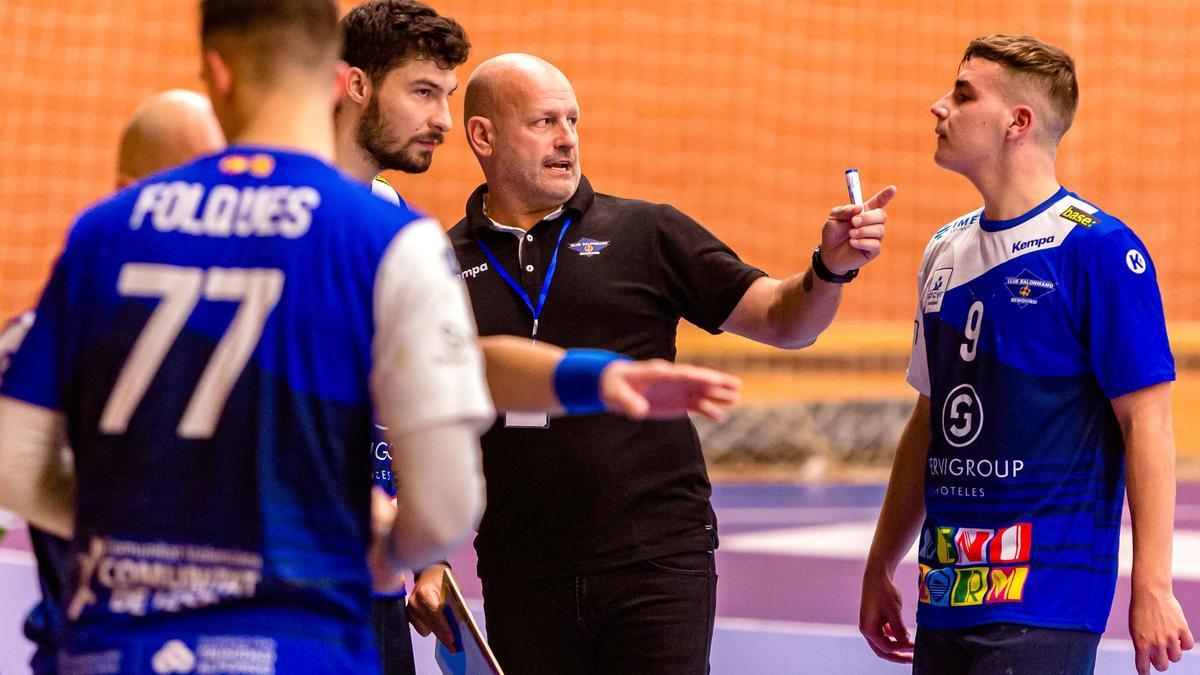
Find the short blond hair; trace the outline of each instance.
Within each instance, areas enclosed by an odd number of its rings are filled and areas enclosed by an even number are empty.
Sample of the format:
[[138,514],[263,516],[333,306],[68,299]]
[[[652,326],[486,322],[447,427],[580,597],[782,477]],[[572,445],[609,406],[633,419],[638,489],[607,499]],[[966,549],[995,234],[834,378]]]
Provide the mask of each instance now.
[[1071,126],[1078,104],[1078,86],[1073,59],[1062,49],[1043,42],[1031,36],[998,34],[975,38],[968,46],[963,55],[962,64],[976,57],[996,63],[1025,82],[1034,86],[1045,95],[1057,120],[1050,120],[1049,129],[1057,142]]

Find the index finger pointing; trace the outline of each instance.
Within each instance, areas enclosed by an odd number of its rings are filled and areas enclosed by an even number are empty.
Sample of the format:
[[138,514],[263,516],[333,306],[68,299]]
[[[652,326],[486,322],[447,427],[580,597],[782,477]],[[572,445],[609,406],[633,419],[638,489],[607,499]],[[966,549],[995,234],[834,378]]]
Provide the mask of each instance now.
[[894,198],[897,193],[897,188],[893,185],[889,185],[878,192],[868,200],[864,206],[865,210],[883,208]]

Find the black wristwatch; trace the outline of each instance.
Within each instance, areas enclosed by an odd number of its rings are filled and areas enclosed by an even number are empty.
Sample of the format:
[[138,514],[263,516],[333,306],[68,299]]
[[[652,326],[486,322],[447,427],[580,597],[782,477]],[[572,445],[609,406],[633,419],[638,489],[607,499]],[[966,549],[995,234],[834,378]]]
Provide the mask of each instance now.
[[819,245],[814,249],[812,256],[812,268],[817,277],[826,282],[841,284],[848,283],[857,277],[859,270],[853,269],[843,274],[837,274],[831,271],[824,263],[820,255],[821,249]]

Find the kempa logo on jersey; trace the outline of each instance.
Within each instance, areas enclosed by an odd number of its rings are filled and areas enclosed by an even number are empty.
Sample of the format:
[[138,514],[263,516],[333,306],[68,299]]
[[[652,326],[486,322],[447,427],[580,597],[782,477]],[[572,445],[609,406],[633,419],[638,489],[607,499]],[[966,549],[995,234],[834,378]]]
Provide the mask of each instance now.
[[603,250],[609,246],[610,241],[599,241],[585,237],[574,243],[569,244],[567,247],[576,252],[581,256],[586,257],[598,255]]
[[1054,291],[1057,287],[1053,282],[1042,279],[1024,268],[1020,274],[1006,278],[1005,285],[1012,296],[1009,301],[1016,304],[1023,309],[1024,307],[1038,304],[1038,299]]
[[1126,254],[1125,260],[1128,268],[1135,274],[1142,274],[1146,271],[1147,267],[1145,258],[1141,252],[1136,249],[1130,249]]
[[472,268],[463,270],[458,276],[463,279],[476,277],[478,275],[489,270],[489,264],[485,262]]
[[1029,249],[1036,248],[1055,242],[1055,235],[1012,243],[1011,253],[1015,253]]
[[441,339],[439,352],[435,358],[436,363],[444,365],[455,365],[463,363],[468,358],[468,349],[474,342],[473,336],[468,335],[468,329],[446,320],[439,325],[438,332]]
[[1069,205],[1066,209],[1058,215],[1067,220],[1075,223],[1087,228],[1089,228],[1100,222],[1100,218],[1077,209],[1073,205]]

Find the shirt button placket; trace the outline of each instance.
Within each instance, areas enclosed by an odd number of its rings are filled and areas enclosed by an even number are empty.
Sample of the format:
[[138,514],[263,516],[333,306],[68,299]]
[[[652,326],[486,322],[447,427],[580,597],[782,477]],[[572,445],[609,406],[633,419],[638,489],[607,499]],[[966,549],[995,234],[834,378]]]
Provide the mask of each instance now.
[[540,255],[539,239],[530,232],[525,233],[526,243],[520,247],[520,257],[519,266],[522,277],[522,285],[530,296],[531,300],[536,304],[542,280],[537,273],[537,267]]

